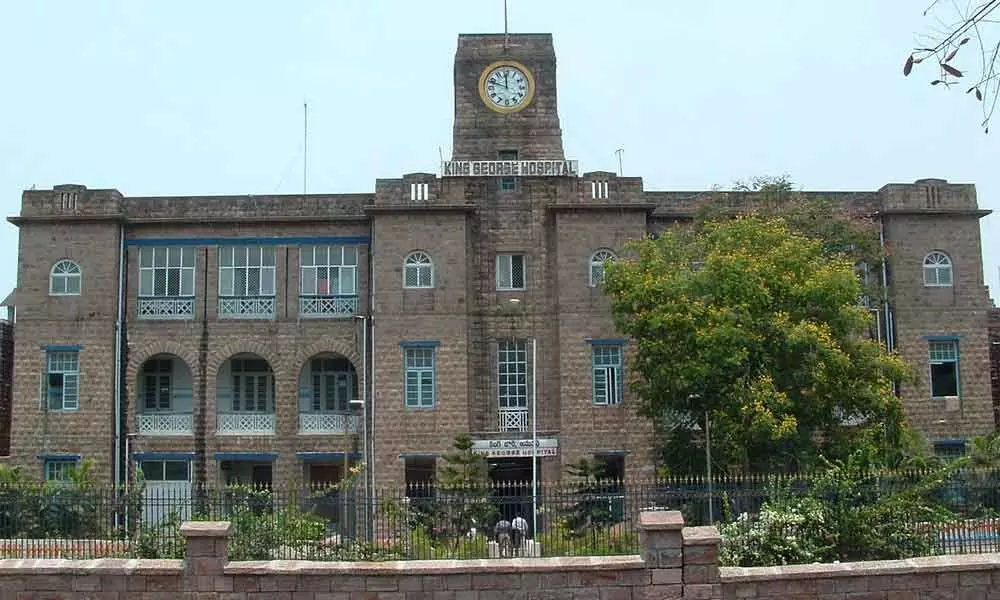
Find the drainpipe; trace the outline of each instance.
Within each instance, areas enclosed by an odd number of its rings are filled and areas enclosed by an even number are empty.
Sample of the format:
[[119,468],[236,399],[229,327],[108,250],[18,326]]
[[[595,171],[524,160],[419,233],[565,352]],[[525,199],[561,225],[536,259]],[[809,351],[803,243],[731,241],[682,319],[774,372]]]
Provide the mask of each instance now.
[[374,319],[375,297],[375,270],[374,263],[375,231],[373,218],[370,227],[370,234],[368,256],[369,282],[369,295],[368,318],[365,325],[370,327],[366,360],[371,360],[365,379],[365,383],[368,388],[368,399],[370,403],[369,418],[371,422],[371,432],[369,436],[370,454],[369,474],[365,476],[370,478],[370,494],[374,497],[376,484],[375,469],[376,410],[374,377],[375,367],[375,324]]
[[881,263],[882,277],[883,287],[882,291],[883,307],[886,325],[886,338],[887,350],[892,351],[894,348],[894,336],[892,316],[888,295],[888,271],[887,260],[884,254],[886,244],[884,215],[879,214],[880,228],[880,247],[883,252]]
[[115,355],[114,398],[115,415],[114,430],[114,480],[116,489],[121,485],[123,477],[122,468],[122,437],[123,433],[122,420],[124,411],[123,402],[123,388],[122,365],[124,338],[123,326],[124,302],[125,257],[124,253],[125,243],[125,226],[123,222],[119,227],[118,288],[117,310],[115,328]]

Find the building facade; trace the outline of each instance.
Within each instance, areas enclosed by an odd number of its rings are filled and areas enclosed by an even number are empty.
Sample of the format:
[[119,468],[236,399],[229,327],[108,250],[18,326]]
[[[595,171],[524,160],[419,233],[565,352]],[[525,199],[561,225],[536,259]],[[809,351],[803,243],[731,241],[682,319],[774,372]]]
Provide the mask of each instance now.
[[[653,476],[652,427],[638,415],[626,381],[629,343],[616,332],[601,284],[604,261],[622,253],[626,243],[690,219],[710,193],[645,191],[642,178],[580,171],[564,152],[557,106],[555,51],[549,34],[459,35],[454,71],[455,103],[453,155],[438,174],[416,173],[376,181],[374,193],[265,196],[139,197],[71,184],[24,192],[20,215],[9,218],[20,230],[10,462],[44,478],[60,478],[69,466],[89,457],[101,479],[124,481],[138,464],[149,485],[173,486],[270,481],[334,482],[360,461],[374,486],[425,480],[457,434],[468,433],[489,458],[494,479],[530,479],[532,446],[539,455],[540,478],[552,480],[581,457],[602,457],[616,476]],[[986,327],[990,305],[983,278],[975,186],[928,179],[869,191],[833,194],[849,208],[876,214],[893,260],[877,277],[889,280],[890,302],[878,310],[879,334],[922,372],[920,382],[902,390],[910,420],[940,443],[994,430]]]

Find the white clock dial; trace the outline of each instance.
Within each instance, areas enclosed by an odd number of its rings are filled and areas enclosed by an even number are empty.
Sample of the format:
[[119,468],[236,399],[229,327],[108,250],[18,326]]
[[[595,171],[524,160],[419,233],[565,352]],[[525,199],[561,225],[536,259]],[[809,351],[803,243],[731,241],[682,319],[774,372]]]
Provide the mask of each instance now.
[[497,107],[507,109],[518,107],[525,102],[529,94],[529,81],[525,74],[515,67],[507,65],[503,65],[494,69],[486,76],[484,84],[485,97]]

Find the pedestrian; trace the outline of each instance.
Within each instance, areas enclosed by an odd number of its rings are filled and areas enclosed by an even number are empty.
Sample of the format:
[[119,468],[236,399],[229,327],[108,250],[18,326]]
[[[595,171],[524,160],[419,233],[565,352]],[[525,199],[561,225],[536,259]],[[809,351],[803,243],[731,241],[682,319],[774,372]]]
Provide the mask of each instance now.
[[494,532],[497,545],[498,543],[499,553],[501,558],[510,556],[511,552],[511,541],[512,525],[504,516],[497,523]]
[[525,543],[527,539],[528,523],[521,514],[517,514],[512,523],[512,542],[515,554],[520,556],[525,548]]

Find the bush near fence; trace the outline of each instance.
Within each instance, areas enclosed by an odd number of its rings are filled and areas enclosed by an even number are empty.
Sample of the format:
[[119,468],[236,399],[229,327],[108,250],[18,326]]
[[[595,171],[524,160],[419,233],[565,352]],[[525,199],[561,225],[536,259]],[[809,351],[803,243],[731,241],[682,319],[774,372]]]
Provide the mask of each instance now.
[[[741,526],[749,533],[738,538],[739,544],[754,545],[764,564],[827,555],[816,549],[801,552],[786,548],[802,542],[810,525],[808,513],[783,523],[763,509],[779,487],[791,497],[804,497],[815,485],[817,475],[782,476],[717,478],[710,493],[707,483],[700,478],[592,483],[545,483],[538,487],[537,516],[533,516],[529,484],[505,484],[490,487],[486,521],[457,532],[442,519],[467,510],[463,494],[439,494],[430,486],[380,490],[367,500],[359,489],[251,488],[237,487],[214,490],[194,490],[191,497],[134,488],[128,491],[92,486],[0,486],[0,556],[8,558],[86,558],[109,557],[178,558],[184,550],[179,531],[181,516],[195,520],[230,520],[233,524],[232,559],[392,560],[490,557],[495,520],[521,513],[530,524],[537,519],[538,531],[528,536],[541,544],[542,556],[628,555],[638,553],[637,518],[640,511],[654,507],[681,510],[690,525],[708,525],[708,512],[729,536],[739,536]],[[903,558],[923,554],[1000,551],[1000,472],[967,469],[950,473],[925,494],[938,510],[935,516],[898,514],[891,516],[914,543],[885,550],[885,557]],[[864,484],[851,492],[860,505],[913,489],[929,472],[912,471],[866,474]],[[883,514],[861,512],[861,518],[886,518]],[[870,522],[873,531],[883,523]]]

